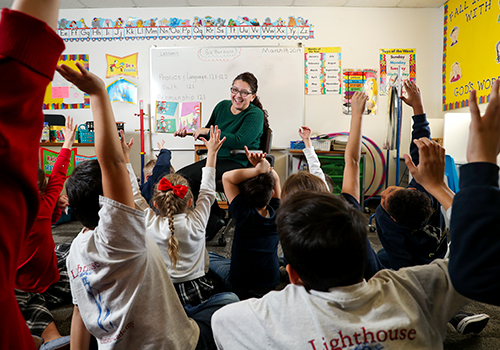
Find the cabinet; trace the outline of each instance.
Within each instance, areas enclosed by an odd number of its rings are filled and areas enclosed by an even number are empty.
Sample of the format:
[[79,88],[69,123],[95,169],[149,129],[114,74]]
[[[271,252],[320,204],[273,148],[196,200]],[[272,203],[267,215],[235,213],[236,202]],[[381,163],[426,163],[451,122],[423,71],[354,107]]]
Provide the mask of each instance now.
[[[321,168],[326,175],[330,176],[334,183],[334,187],[333,194],[340,194],[342,186],[343,174],[345,165],[344,152],[342,151],[322,151],[316,150],[316,153],[321,164]],[[287,165],[287,177],[290,175],[299,171],[299,165],[306,164],[306,159],[302,151],[303,150],[288,149],[286,161]],[[360,168],[360,204],[362,204],[364,200],[364,189],[365,167],[365,154],[364,151],[361,155]]]

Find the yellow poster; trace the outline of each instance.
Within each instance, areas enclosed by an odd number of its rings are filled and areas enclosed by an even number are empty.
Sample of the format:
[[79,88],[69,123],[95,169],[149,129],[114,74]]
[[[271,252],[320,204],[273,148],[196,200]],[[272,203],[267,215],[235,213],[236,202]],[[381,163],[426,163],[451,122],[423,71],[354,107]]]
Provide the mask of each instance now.
[[477,95],[479,104],[488,102],[489,91],[494,80],[500,79],[500,2],[496,0],[448,0],[444,7],[444,17],[443,70],[442,74],[443,84],[443,111],[464,107],[468,106],[469,92],[473,89],[477,90]]
[[106,78],[121,75],[131,76],[138,79],[138,69],[137,65],[138,59],[138,52],[124,57],[120,57],[106,54],[107,67]]
[[[81,91],[73,84],[65,80],[60,74],[56,72],[52,81],[48,85],[44,96],[43,109],[49,110],[56,109],[73,109],[90,108],[90,100],[89,95]],[[64,64],[77,71],[76,62],[80,63],[85,69],[89,70],[89,59],[87,54],[68,54],[64,55],[61,55],[58,61],[58,65]]]

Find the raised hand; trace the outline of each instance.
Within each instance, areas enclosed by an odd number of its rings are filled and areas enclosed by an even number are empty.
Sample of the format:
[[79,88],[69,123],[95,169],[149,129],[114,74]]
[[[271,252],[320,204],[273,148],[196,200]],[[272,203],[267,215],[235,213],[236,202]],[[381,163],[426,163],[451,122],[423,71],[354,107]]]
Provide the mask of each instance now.
[[267,160],[266,158],[262,158],[257,164],[255,167],[256,170],[260,173],[266,173],[272,171],[273,169],[270,164]]
[[479,109],[475,90],[470,91],[469,106],[471,114],[471,122],[469,132],[469,136],[467,148],[467,158],[468,162],[490,162],[496,164],[498,155],[500,151],[500,98],[499,94],[500,80],[496,79],[493,83],[491,89],[489,102],[485,114],[481,117]]
[[267,156],[267,153],[265,152],[257,153],[259,152],[251,152],[249,151],[247,146],[244,146],[245,152],[246,155],[250,163],[255,167],[261,160]]
[[106,91],[104,83],[101,78],[94,74],[86,70],[80,63],[76,62],[76,65],[79,70],[79,72],[63,64],[57,67],[56,66],[56,70],[67,80],[75,85],[81,90],[85,92],[90,95],[101,93],[104,91]]
[[221,131],[216,127],[211,126],[209,130],[210,132],[210,137],[208,141],[203,137],[199,137],[204,143],[208,151],[206,165],[208,167],[215,167],[216,165],[217,153],[226,139],[225,136],[221,141],[220,137]]
[[364,112],[366,103],[368,99],[368,95],[366,93],[357,91],[358,92],[355,92],[351,100],[352,117],[353,116],[361,116]]
[[409,80],[404,80],[404,86],[408,97],[401,96],[401,98],[407,105],[412,107],[414,111],[414,115],[424,114],[424,110],[422,98],[420,90],[414,82]]
[[123,153],[126,163],[130,163],[130,155],[129,157],[130,151],[134,143],[134,139],[132,137],[128,143],[127,143],[125,139],[125,135],[123,130],[120,130],[120,142],[122,149]]
[[73,125],[73,118],[69,116],[66,119],[65,123],[65,127],[63,129],[64,140],[63,148],[70,148],[73,146],[75,139],[77,125]]
[[420,161],[416,167],[408,154],[404,155],[406,165],[408,166],[410,172],[417,182],[429,191],[433,187],[442,185],[444,181],[445,163],[445,149],[435,142],[426,138],[421,138],[413,140],[419,151],[419,157]]
[[157,143],[157,144],[160,151],[165,148],[164,145],[165,145],[165,141],[164,140],[160,140],[162,141]]
[[312,131],[311,130],[308,126],[301,126],[298,131],[299,135],[303,141],[306,148],[311,147],[312,145],[312,143],[310,137]]

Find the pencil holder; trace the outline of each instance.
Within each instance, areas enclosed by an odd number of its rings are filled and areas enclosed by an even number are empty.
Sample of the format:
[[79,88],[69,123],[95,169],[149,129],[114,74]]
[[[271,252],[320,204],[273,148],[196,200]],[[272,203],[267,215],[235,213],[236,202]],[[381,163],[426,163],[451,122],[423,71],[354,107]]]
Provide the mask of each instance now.
[[79,142],[82,143],[94,143],[95,138],[94,137],[94,131],[89,131],[89,130],[87,126],[88,125],[82,124],[78,127],[79,138]]

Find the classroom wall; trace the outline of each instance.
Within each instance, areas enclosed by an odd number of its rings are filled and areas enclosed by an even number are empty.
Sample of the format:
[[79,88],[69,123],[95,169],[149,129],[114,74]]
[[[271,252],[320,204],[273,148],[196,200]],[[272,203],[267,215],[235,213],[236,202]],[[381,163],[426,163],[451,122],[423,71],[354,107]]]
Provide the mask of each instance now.
[[[422,90],[427,114],[433,118],[443,118],[441,103],[441,78],[443,15],[443,8],[419,9],[365,8],[253,7],[185,7],[187,8],[112,9],[60,10],[60,18],[77,20],[83,17],[88,26],[94,17],[117,18],[139,17],[145,19],[153,17],[164,18],[189,18],[208,16],[226,18],[245,16],[262,20],[267,17],[274,19],[279,17],[300,16],[314,25],[314,39],[301,40],[304,47],[340,46],[342,50],[342,68],[370,68],[379,70],[379,49],[384,48],[416,48],[417,83]],[[90,69],[104,78],[106,69],[105,53],[122,57],[139,51],[139,79],[127,78],[138,85],[138,97],[145,101],[146,111],[149,107],[149,49],[153,44],[161,47],[172,46],[246,46],[297,45],[300,40],[241,39],[243,40],[156,40],[97,42],[66,42],[65,53],[78,54],[87,53],[90,57]],[[350,117],[342,114],[342,95],[307,95],[305,99],[305,124],[310,126],[315,134],[349,131]],[[139,138],[139,118],[133,115],[139,111],[138,106],[116,101],[113,105],[117,121],[125,121],[126,138],[134,137],[136,144],[132,159],[136,174],[140,173]],[[363,134],[373,140],[380,146],[385,138],[387,111],[387,97],[379,97],[378,114],[374,116],[365,116]],[[407,150],[409,146],[412,110],[405,106],[403,112],[402,150]],[[192,151],[174,152],[173,165],[177,169],[194,161],[194,156]],[[87,110],[62,110],[63,114],[73,116],[78,124],[91,119],[91,111]],[[284,152],[277,150],[273,152],[277,158],[276,168],[283,180],[285,172]],[[146,139],[146,161],[153,157],[150,143]],[[394,160],[392,156],[390,184],[394,183]],[[368,159],[367,180],[371,178],[372,166]],[[261,96],[264,105],[273,96]],[[279,125],[274,125],[271,115],[271,128],[278,129]],[[104,79],[106,84],[112,83],[115,79]]]

